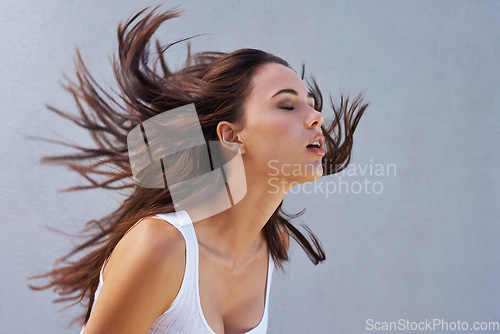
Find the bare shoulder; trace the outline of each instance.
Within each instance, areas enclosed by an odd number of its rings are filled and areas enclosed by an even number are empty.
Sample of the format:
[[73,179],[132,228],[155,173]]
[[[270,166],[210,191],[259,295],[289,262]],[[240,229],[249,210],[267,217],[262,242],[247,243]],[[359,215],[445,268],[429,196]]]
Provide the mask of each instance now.
[[185,244],[183,236],[176,228],[166,221],[155,218],[146,218],[141,221],[128,232],[118,243],[111,255],[105,267],[103,275],[103,284],[85,331],[91,333],[131,333],[146,332],[155,320],[159,316],[168,309],[175,298],[182,282],[185,265]]
[[290,245],[290,238],[288,230],[285,226],[284,224],[278,224],[278,230],[281,237],[284,243],[285,248],[287,252],[288,252]]
[[134,265],[140,266],[138,269],[154,269],[158,267],[166,266],[171,270],[173,265],[184,265],[184,260],[185,244],[183,236],[176,228],[166,221],[156,218],[146,218],[141,221],[128,232],[118,243],[111,255],[103,275],[105,280],[107,274],[116,263],[121,262],[127,262],[127,269]]
[[113,252],[137,252],[144,257],[150,257],[152,261],[159,260],[163,260],[174,252],[180,248],[184,248],[184,239],[180,231],[175,227],[164,220],[157,218],[144,218],[127,233],[120,241]]

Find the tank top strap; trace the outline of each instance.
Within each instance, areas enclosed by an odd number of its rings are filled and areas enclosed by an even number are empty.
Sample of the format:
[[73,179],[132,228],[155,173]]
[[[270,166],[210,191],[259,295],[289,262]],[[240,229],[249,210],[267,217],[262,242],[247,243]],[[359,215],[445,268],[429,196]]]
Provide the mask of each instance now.
[[198,265],[198,244],[193,224],[189,216],[186,211],[177,211],[179,212],[174,212],[162,214],[157,214],[156,217],[164,220],[179,230],[184,237],[186,250],[185,257],[186,262],[185,266],[184,277],[179,292],[172,305],[173,306],[185,298],[192,299],[196,292]]
[[186,211],[177,211],[179,212],[174,212],[162,214],[157,214],[154,216],[164,220],[169,223],[180,231],[184,238],[186,243],[186,250],[194,255],[193,252],[197,245],[197,241],[195,233],[194,226],[189,216]]

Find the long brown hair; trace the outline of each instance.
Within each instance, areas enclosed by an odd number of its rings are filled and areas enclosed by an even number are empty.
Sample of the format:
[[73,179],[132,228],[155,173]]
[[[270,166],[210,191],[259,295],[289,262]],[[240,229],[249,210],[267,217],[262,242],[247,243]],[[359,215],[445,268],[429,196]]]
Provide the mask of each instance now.
[[[216,125],[223,120],[234,122],[241,121],[243,103],[251,88],[250,84],[252,76],[259,67],[268,63],[276,63],[290,67],[286,61],[269,53],[253,49],[241,49],[230,53],[212,52],[190,53],[189,43],[186,64],[178,70],[172,71],[167,65],[163,55],[170,47],[185,40],[180,40],[163,47],[156,40],[156,49],[153,53],[150,44],[153,34],[163,22],[180,15],[180,11],[161,11],[157,9],[143,10],[118,27],[118,54],[113,60],[113,66],[119,89],[118,93],[110,94],[94,80],[77,51],[76,70],[77,80],[68,82],[64,87],[74,97],[79,112],[79,116],[48,106],[50,110],[88,130],[97,147],[86,147],[50,139],[45,140],[69,146],[77,151],[73,154],[44,157],[42,163],[63,164],[89,181],[88,185],[71,187],[62,191],[98,188],[110,189],[125,192],[127,196],[119,208],[104,217],[87,222],[84,232],[87,239],[66,255],[57,260],[52,271],[35,277],[49,280],[46,285],[30,287],[37,290],[51,288],[61,296],[53,302],[74,302],[70,306],[80,302],[87,305],[87,311],[80,320],[88,320],[102,265],[128,229],[141,218],[151,215],[175,211],[169,189],[151,189],[137,186],[133,179],[127,148],[127,134],[135,127],[151,117],[180,106],[194,103],[205,139],[209,141],[218,140]],[[324,175],[336,173],[344,169],[350,162],[354,131],[367,106],[360,95],[351,103],[347,97],[337,105],[330,100],[335,116],[331,124],[321,126],[326,140],[326,154],[323,159]],[[307,237],[289,221],[303,214],[304,210],[294,215],[284,212],[281,202],[264,227],[263,231],[276,266],[283,269],[282,264],[288,260],[286,245],[290,236],[296,240],[315,265],[326,259],[325,254],[317,237],[303,224]],[[316,81],[307,84],[314,96],[316,110],[321,111],[323,107],[323,99]]]

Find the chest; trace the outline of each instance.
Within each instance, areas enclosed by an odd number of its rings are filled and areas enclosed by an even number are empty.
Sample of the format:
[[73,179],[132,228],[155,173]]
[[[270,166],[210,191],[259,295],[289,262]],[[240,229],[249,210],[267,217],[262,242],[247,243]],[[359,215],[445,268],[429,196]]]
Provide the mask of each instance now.
[[266,301],[268,274],[268,252],[264,252],[254,261],[242,270],[237,271],[228,269],[225,265],[200,249],[199,260],[199,287],[200,303],[205,319],[211,328],[218,334],[245,333],[258,325],[263,318]]

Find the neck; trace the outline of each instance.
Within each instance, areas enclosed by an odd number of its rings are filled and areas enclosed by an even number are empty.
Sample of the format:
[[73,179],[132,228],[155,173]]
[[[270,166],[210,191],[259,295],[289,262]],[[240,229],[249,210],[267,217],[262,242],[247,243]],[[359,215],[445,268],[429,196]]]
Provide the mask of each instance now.
[[257,254],[266,244],[262,230],[285,196],[286,192],[282,192],[272,191],[268,183],[266,178],[255,178],[260,180],[253,180],[247,174],[247,190],[245,195],[239,202],[227,209],[210,217],[197,220],[193,219],[198,239],[201,246],[205,247],[218,256],[235,266],[248,262],[257,255]]

